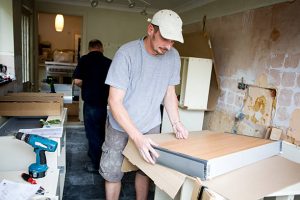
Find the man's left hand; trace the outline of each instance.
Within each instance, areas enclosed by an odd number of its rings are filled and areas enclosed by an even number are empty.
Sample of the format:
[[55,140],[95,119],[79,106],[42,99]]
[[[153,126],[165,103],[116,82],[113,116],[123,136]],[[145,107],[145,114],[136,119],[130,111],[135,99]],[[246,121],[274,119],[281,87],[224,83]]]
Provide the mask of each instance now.
[[181,139],[187,139],[188,137],[188,133],[189,135],[188,131],[180,121],[177,122],[172,125],[174,133],[175,133],[176,137],[176,138]]

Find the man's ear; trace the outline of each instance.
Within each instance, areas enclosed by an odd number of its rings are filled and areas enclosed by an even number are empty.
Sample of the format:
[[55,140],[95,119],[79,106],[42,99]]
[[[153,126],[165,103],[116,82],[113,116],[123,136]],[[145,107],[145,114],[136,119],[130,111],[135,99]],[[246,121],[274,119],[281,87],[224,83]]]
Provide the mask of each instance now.
[[152,24],[149,24],[147,28],[147,31],[148,35],[153,35],[154,33],[154,28]]

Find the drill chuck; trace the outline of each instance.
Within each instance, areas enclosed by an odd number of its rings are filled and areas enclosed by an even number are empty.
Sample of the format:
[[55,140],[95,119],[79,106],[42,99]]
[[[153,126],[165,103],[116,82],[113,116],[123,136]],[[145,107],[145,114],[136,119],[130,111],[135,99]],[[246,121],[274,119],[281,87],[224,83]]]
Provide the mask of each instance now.
[[23,132],[18,132],[16,135],[16,139],[18,139],[27,143],[28,143],[28,139],[30,135],[29,134],[21,133]]

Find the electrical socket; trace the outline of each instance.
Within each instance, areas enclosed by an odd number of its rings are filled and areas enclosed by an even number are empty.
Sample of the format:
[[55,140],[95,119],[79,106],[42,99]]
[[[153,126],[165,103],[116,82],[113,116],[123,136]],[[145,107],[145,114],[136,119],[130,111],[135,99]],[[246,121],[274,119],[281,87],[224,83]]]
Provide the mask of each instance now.
[[238,82],[238,89],[246,90],[245,89],[247,88],[247,84],[244,83],[243,76],[241,79],[241,82]]

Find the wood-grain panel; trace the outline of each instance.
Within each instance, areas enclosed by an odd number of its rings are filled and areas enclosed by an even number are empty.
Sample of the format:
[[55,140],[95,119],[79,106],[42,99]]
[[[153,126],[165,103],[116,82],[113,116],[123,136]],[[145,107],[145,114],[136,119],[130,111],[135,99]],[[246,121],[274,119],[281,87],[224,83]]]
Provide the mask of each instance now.
[[185,154],[197,158],[207,160],[237,152],[248,149],[252,148],[272,142],[273,141],[258,138],[226,133],[220,133],[208,131],[201,131],[197,132],[191,132],[188,139],[182,139],[180,140],[175,138],[173,133],[167,134],[156,135],[150,136],[153,140],[159,144],[159,146],[175,152]]

